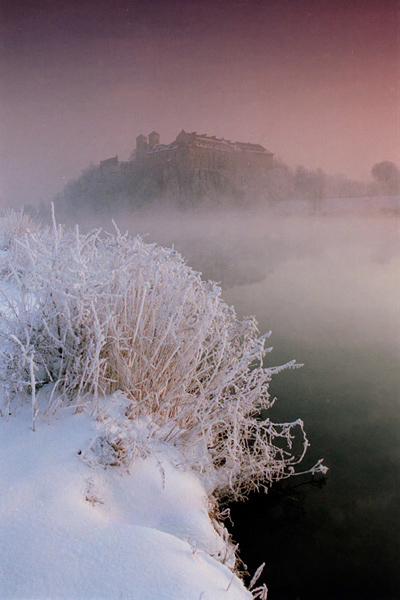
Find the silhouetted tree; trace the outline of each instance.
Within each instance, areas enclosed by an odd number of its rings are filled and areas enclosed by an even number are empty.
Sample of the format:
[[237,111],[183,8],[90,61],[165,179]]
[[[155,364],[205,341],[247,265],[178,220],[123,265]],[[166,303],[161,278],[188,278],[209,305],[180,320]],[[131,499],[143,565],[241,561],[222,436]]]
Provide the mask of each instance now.
[[313,210],[314,212],[318,212],[321,207],[321,202],[325,197],[326,179],[326,175],[320,168],[315,171],[310,171],[299,165],[296,169],[294,177],[294,183],[295,191],[303,198],[311,201]]
[[384,161],[376,164],[372,167],[371,173],[378,186],[380,194],[395,195],[400,193],[400,172],[397,166],[392,162],[388,161]]

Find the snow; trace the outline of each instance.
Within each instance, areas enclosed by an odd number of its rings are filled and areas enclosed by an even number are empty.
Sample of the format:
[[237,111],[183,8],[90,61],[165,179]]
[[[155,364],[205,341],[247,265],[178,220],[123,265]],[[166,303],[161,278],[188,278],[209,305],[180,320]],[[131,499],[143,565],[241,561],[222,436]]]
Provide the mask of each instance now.
[[99,435],[102,426],[86,413],[75,414],[67,410],[48,421],[44,416],[39,416],[35,433],[31,428],[31,415],[28,406],[21,406],[14,415],[0,418],[0,598],[5,599],[90,599],[94,598],[148,600],[243,600],[253,598],[242,583],[222,561],[226,552],[226,544],[209,517],[207,495],[195,474],[183,471],[176,465],[179,459],[172,448],[157,449],[145,459],[137,458],[129,469],[98,464],[84,458],[91,441]]

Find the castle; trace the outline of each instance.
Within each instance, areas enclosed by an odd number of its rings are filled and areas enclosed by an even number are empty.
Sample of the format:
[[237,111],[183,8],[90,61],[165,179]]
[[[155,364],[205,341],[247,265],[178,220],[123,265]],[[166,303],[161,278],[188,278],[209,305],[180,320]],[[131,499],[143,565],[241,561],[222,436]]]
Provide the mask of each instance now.
[[171,144],[160,144],[160,136],[156,131],[152,131],[148,136],[141,134],[136,139],[136,148],[128,161],[124,162],[119,161],[117,156],[100,162],[100,172],[105,174],[135,171],[148,167],[165,169],[173,167],[181,171],[207,171],[218,172],[233,178],[240,178],[246,175],[259,175],[273,167],[273,154],[259,144],[236,142],[222,138],[182,130]]

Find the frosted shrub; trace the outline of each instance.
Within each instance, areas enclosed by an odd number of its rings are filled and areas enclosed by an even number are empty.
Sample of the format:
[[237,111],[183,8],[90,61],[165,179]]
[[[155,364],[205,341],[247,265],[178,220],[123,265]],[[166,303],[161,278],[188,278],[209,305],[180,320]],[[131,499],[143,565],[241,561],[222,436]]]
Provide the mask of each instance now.
[[8,251],[14,264],[21,268],[25,267],[28,260],[21,242],[27,233],[33,233],[38,234],[41,230],[40,222],[28,214],[22,209],[17,211],[12,209],[6,209],[0,219],[0,249]]
[[[308,444],[301,422],[277,424],[259,418],[260,412],[272,406],[268,386],[272,375],[281,369],[293,367],[293,363],[277,368],[263,368],[266,336],[260,337],[254,317],[238,321],[234,310],[222,301],[219,288],[188,267],[176,252],[119,233],[105,234],[97,230],[83,236],[78,230],[66,232],[54,223],[53,231],[46,234],[26,234],[24,248],[30,259],[30,268],[21,271],[15,263],[12,272],[19,295],[6,312],[0,366],[0,378],[9,402],[20,392],[31,393],[34,424],[37,411],[36,393],[44,384],[53,383],[46,410],[53,411],[64,405],[83,406],[90,398],[100,421],[105,418],[103,398],[119,390],[127,400],[123,412],[108,430],[110,442],[125,460],[135,444],[135,423],[148,421],[148,440],[153,436],[177,445],[191,467],[203,472],[213,492],[236,497],[250,489],[290,475],[301,460]],[[302,451],[291,453],[293,436],[297,429],[300,435]],[[324,469],[318,462],[314,470]]]
[[21,209],[17,211],[12,209],[6,209],[3,214],[0,220],[0,247],[9,249],[17,240],[23,238],[26,232],[37,233],[40,229],[40,224],[38,220],[32,217]]

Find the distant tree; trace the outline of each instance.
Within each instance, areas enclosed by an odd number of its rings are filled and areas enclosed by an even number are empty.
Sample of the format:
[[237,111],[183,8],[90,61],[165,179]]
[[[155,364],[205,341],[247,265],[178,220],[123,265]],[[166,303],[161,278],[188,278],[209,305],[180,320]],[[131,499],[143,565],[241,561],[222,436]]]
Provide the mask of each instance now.
[[[371,195],[371,186],[370,182],[357,180],[354,180],[341,173],[337,173],[327,177],[327,197],[332,198],[355,198],[366,197]],[[372,195],[374,195],[373,191]]]
[[302,166],[297,166],[294,177],[294,184],[295,190],[300,197],[311,201],[314,213],[320,210],[321,201],[325,198],[326,182],[326,174],[319,168],[315,171],[310,171]]
[[280,201],[287,200],[293,198],[294,192],[293,177],[294,177],[293,173],[285,163],[279,159],[274,160],[274,167],[266,173],[259,180],[259,188],[258,192],[261,198],[266,198],[270,203],[274,204]]
[[397,166],[392,162],[388,161],[384,161],[376,164],[372,167],[371,173],[378,186],[379,192],[390,195],[395,195],[400,193],[400,172]]

